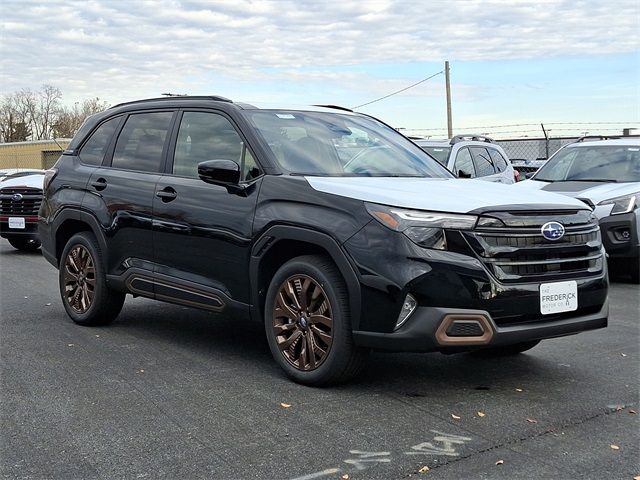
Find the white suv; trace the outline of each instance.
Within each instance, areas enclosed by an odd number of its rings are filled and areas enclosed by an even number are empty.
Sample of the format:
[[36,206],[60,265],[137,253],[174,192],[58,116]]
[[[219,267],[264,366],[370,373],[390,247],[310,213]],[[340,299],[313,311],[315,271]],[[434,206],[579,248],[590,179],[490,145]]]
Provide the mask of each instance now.
[[507,184],[513,184],[516,180],[516,174],[503,149],[490,138],[478,135],[471,136],[456,136],[449,140],[437,140],[417,139],[413,140],[417,145],[460,178],[474,178]]
[[628,271],[634,283],[640,283],[640,137],[590,141],[579,140],[560,149],[541,167],[531,179],[518,184],[519,188],[538,189],[567,195],[581,200],[592,208],[599,220],[603,243],[608,254],[610,263],[623,268]]

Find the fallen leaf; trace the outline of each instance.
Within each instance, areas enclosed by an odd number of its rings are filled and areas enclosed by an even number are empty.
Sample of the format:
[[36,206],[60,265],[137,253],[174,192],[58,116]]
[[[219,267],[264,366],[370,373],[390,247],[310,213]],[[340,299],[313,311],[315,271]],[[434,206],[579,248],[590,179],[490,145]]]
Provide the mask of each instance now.
[[136,372],[138,373],[144,373],[145,372],[144,369],[141,369]]
[[454,414],[451,414],[451,417],[456,420],[462,419],[461,418],[461,417]]
[[635,414],[638,413],[634,410],[629,410],[629,413],[631,414]]
[[614,450],[619,450],[620,448],[620,447],[614,444],[612,444],[611,443],[610,448]]
[[421,467],[418,471],[420,473],[425,473],[429,471],[430,470],[428,466],[424,465],[426,466]]
[[99,338],[100,336],[101,335],[97,335],[96,333],[95,337]]
[[280,406],[284,408],[290,408],[291,406],[291,404],[284,403],[280,403]]
[[348,480],[350,478],[348,474],[344,474],[346,475],[342,475],[341,478],[343,480]]
[[478,411],[477,414],[480,417],[484,417],[487,415],[484,412]]
[[618,405],[618,406],[615,407],[615,411],[620,411],[624,408],[623,407]]
[[523,390],[519,388],[515,388],[515,391],[518,392],[522,392]]
[[497,461],[496,461],[495,465],[500,465],[504,464],[504,461],[503,460],[499,460]]
[[622,358],[623,357],[624,357],[628,356],[624,353],[621,353]]
[[635,476],[633,480],[640,480],[640,475],[636,476]]
[[48,303],[44,306],[50,306],[53,304],[50,303]]
[[75,345],[72,343],[66,345],[69,347],[73,347]]
[[530,418],[525,419],[528,421],[526,422],[533,423],[538,423],[537,420]]

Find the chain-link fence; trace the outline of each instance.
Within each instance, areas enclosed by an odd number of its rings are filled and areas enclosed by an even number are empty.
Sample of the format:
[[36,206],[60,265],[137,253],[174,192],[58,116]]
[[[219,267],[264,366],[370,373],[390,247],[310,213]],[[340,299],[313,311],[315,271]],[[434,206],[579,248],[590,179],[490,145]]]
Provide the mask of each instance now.
[[69,139],[63,139],[56,142],[48,140],[7,143],[0,144],[0,170],[11,169],[48,169],[56,162],[60,155],[62,149],[66,148],[70,141]]
[[508,139],[496,141],[505,151],[511,160],[528,160],[526,161],[545,159],[549,158],[552,154],[565,145],[575,142],[580,137],[562,137],[558,138],[544,138]]

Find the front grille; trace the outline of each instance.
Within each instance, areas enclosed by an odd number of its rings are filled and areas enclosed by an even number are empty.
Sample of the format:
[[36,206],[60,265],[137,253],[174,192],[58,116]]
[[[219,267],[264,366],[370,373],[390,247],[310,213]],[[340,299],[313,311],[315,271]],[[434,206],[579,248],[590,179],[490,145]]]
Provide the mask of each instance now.
[[39,210],[42,202],[43,194],[41,189],[21,187],[20,188],[10,187],[0,189],[0,215],[12,215],[31,216],[38,215]]
[[[604,267],[604,261],[599,227],[594,219],[588,217],[589,212],[554,212],[548,215],[539,211],[527,216],[520,212],[499,212],[486,215],[502,220],[494,223],[490,228],[481,228],[465,233],[465,238],[478,257],[498,280],[505,282],[535,282],[568,278],[591,276],[601,273]],[[542,224],[561,218],[565,228],[565,234],[560,240],[548,240],[542,236],[541,230]],[[500,222],[503,226],[496,226]]]

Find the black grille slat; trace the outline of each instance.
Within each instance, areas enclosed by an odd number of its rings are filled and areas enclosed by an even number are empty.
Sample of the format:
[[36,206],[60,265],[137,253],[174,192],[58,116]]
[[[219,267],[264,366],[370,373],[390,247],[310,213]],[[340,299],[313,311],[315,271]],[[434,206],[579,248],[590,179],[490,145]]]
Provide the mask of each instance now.
[[[42,190],[34,188],[25,188],[7,187],[0,190],[0,215],[11,215],[34,216],[38,214],[43,198]],[[21,195],[22,199],[16,200],[13,198],[17,194]]]
[[586,218],[584,213],[561,212],[563,220],[567,222],[565,235],[561,239],[553,241],[543,237],[540,228],[533,226],[555,220],[555,216],[551,214],[546,217],[539,211],[529,217],[520,212],[500,212],[503,218],[520,218],[517,226],[512,221],[510,226],[481,228],[465,233],[465,238],[478,257],[499,280],[506,282],[537,282],[578,276],[587,276],[599,274],[604,267],[604,261],[599,228],[595,222]]

